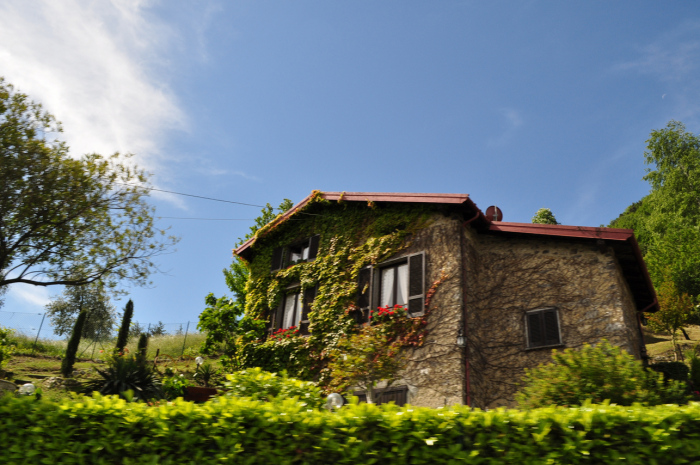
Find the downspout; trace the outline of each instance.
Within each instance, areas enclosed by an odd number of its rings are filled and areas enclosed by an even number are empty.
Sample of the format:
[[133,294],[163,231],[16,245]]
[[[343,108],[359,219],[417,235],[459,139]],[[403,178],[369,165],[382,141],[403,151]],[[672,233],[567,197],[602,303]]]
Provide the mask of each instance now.
[[472,218],[463,222],[462,227],[463,231],[460,231],[460,246],[462,254],[461,267],[461,275],[463,289],[462,296],[462,312],[463,330],[466,342],[464,350],[465,364],[465,376],[463,397],[467,406],[471,406],[470,379],[470,364],[469,337],[467,313],[467,283],[466,278],[467,274],[466,267],[466,251],[465,234],[467,226],[481,215],[481,211],[477,211],[476,215]]

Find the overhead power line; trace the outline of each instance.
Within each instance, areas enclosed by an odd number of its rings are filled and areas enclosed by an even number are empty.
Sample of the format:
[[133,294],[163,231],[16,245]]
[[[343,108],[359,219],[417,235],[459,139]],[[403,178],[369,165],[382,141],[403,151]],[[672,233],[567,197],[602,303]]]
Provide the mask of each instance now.
[[194,220],[217,221],[252,221],[255,219],[241,219],[219,218],[207,218],[185,217],[175,217],[159,216],[156,218],[161,219],[173,219],[190,220]]
[[174,194],[179,195],[208,200],[221,202],[241,205],[257,207],[263,208],[266,206],[262,205],[252,204],[234,201],[220,199],[178,192],[148,187],[131,184],[123,183],[117,183],[124,185],[138,187],[148,190]]

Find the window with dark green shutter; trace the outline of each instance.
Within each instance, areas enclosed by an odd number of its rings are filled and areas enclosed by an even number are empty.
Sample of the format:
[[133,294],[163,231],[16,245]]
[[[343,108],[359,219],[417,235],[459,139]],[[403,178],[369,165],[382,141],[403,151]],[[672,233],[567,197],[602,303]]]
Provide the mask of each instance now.
[[527,335],[528,347],[533,348],[538,347],[557,345],[561,344],[561,340],[558,315],[556,308],[546,308],[527,312],[526,317]]
[[[360,295],[358,299],[358,307],[364,308],[367,304],[370,308],[400,305],[406,307],[410,316],[415,317],[423,315],[425,298],[425,254],[422,252],[381,263],[370,277],[360,274]],[[366,294],[362,291],[367,287],[363,279],[369,279],[371,283],[371,288]]]
[[290,245],[283,247],[274,248],[271,264],[271,271],[276,271],[300,262],[312,261],[317,257],[320,241],[320,235],[315,235]]

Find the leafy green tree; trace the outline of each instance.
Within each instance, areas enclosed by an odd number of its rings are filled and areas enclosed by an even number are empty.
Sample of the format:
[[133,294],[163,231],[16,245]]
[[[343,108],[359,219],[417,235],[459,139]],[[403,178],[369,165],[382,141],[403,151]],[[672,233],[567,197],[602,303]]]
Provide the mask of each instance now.
[[61,131],[60,122],[0,77],[0,202],[0,288],[15,283],[26,283],[40,286],[61,285],[80,285],[100,280],[110,285],[125,279],[137,284],[147,283],[149,274],[155,269],[153,258],[166,250],[177,241],[154,226],[154,209],[146,203],[148,174],[132,165],[128,156],[116,154],[106,157],[96,154],[89,154],[77,159],[71,157],[66,143],[57,139],[56,134]]
[[84,310],[87,314],[81,337],[92,340],[103,340],[111,337],[116,324],[117,314],[116,308],[111,304],[110,299],[102,282],[98,281],[80,286],[70,286],[65,288],[62,295],[48,304],[45,311],[49,317],[54,328],[54,333],[60,336],[71,334],[78,314]]
[[[203,353],[211,353],[218,348],[223,348],[224,356],[230,365],[235,367],[235,341],[238,332],[240,319],[244,312],[246,303],[246,285],[249,275],[249,271],[246,263],[235,256],[233,261],[228,269],[223,270],[226,283],[233,294],[233,299],[226,296],[218,298],[211,293],[206,296],[205,301],[207,306],[200,316],[198,326],[199,331],[206,332],[207,336],[202,348]],[[276,212],[268,202],[244,238],[239,238],[236,247],[253,237],[258,230],[273,220],[279,215],[289,210],[294,205],[290,199],[283,199]]]
[[679,293],[673,281],[668,280],[663,282],[658,290],[659,311],[646,314],[649,328],[654,331],[671,333],[675,361],[683,357],[677,340],[677,334],[684,326],[688,325],[694,314],[695,307],[690,295],[683,293]]
[[119,331],[116,344],[116,348],[118,352],[122,352],[128,343],[128,339],[130,327],[131,320],[133,316],[134,306],[131,298],[127,303],[125,309],[121,325]]
[[644,154],[646,164],[651,166],[644,177],[651,185],[651,193],[627,208],[610,226],[634,229],[654,284],[658,289],[667,280],[672,280],[679,294],[687,294],[696,299],[700,296],[700,138],[687,131],[682,122],[670,121],[665,128],[652,131]]
[[532,218],[531,222],[537,224],[551,224],[555,225],[559,224],[551,210],[548,208],[540,208]]

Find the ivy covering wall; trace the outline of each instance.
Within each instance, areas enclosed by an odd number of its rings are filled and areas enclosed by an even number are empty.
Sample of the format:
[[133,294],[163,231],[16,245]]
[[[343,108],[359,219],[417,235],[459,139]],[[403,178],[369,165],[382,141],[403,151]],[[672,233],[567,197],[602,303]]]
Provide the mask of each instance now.
[[[328,382],[326,365],[330,351],[342,336],[358,330],[353,314],[358,293],[358,272],[365,266],[381,263],[409,245],[412,233],[430,224],[432,215],[443,207],[416,204],[357,202],[330,201],[323,199],[321,193],[316,191],[305,206],[277,225],[273,222],[259,230],[252,248],[245,314],[237,344],[237,358],[231,368],[261,367],[270,371],[286,370],[294,377]],[[266,339],[266,326],[271,310],[277,308],[289,287],[297,285],[301,291],[316,287],[316,295],[309,314],[310,334],[306,336],[290,331],[279,337]],[[271,271],[273,251],[314,235],[321,236],[316,260],[298,263],[275,272]]]

